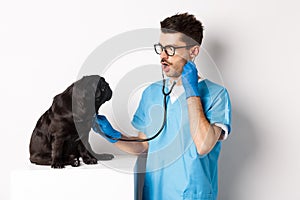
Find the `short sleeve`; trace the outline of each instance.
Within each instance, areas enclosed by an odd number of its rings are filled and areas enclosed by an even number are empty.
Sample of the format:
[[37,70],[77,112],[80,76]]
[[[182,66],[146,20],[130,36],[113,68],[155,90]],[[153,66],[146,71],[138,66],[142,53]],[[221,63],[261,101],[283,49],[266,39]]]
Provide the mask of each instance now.
[[212,99],[212,104],[209,110],[207,111],[206,116],[212,125],[213,124],[221,124],[225,125],[228,129],[228,135],[231,131],[231,104],[228,92],[227,91],[225,88],[222,88],[218,94]]
[[145,111],[146,107],[145,102],[145,92],[143,92],[142,97],[139,103],[139,105],[134,115],[133,114],[133,118],[131,122],[131,123],[135,129],[136,129],[141,132],[144,132],[145,134],[146,122],[146,115]]

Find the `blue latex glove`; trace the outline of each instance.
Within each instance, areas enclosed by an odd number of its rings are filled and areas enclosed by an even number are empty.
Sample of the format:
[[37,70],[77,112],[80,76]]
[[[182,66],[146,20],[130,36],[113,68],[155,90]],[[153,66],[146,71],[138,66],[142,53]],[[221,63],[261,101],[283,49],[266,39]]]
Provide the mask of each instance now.
[[198,73],[197,69],[195,65],[192,61],[188,61],[184,66],[183,68],[182,77],[182,83],[185,90],[186,96],[186,98],[188,98],[192,96],[200,96],[198,89]]
[[113,143],[117,142],[118,141],[117,139],[121,138],[121,133],[117,131],[112,127],[110,123],[105,116],[101,115],[96,115],[95,118],[92,128],[96,133],[98,133],[110,142]]

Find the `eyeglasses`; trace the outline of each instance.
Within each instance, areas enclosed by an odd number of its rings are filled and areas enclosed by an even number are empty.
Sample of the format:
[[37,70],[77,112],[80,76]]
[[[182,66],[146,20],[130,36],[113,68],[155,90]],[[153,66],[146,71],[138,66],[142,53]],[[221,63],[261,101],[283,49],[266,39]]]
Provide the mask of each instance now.
[[175,54],[175,50],[181,48],[185,48],[195,46],[195,44],[193,45],[181,46],[177,46],[175,47],[171,45],[166,45],[165,47],[158,43],[159,44],[154,44],[154,49],[155,51],[159,56],[164,50],[165,52],[168,56],[174,56]]

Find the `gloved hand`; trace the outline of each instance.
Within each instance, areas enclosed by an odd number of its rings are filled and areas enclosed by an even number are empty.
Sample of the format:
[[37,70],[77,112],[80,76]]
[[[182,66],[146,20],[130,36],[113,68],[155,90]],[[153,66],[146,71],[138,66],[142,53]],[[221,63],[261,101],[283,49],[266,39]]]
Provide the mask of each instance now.
[[197,69],[195,65],[192,61],[188,61],[184,66],[183,68],[182,77],[182,83],[185,90],[186,96],[186,98],[188,98],[192,96],[200,96],[198,89],[198,73]]
[[96,115],[95,118],[92,128],[96,133],[98,133],[110,142],[113,143],[117,142],[118,141],[117,139],[121,138],[121,133],[117,131],[112,127],[110,123],[105,116],[101,115]]

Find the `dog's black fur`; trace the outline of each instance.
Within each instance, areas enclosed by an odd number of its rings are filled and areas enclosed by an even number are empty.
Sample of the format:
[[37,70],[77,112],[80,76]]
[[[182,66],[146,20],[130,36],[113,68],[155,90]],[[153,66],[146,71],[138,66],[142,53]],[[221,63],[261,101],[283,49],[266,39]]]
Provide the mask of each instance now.
[[92,75],[90,76],[85,76],[71,85],[63,92],[55,96],[51,107],[40,117],[32,134],[30,142],[30,162],[41,165],[51,165],[52,168],[62,168],[66,165],[79,166],[80,164],[79,158],[82,157],[83,162],[87,164],[96,164],[97,160],[109,160],[113,158],[113,155],[109,154],[95,154],[92,150],[88,140],[94,117],[101,105],[112,97],[112,92],[108,84],[103,77],[96,75]]

